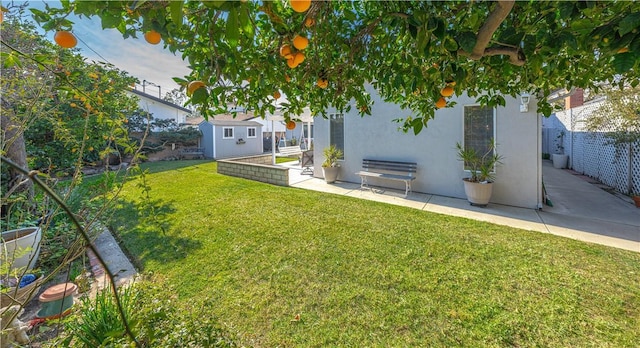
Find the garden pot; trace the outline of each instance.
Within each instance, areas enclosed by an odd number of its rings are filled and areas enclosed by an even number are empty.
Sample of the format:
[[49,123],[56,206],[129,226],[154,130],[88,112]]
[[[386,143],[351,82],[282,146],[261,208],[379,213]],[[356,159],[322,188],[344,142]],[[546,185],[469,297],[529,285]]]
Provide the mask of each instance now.
[[6,262],[9,266],[9,270],[19,269],[28,271],[34,268],[38,258],[40,249],[40,243],[42,236],[42,230],[38,227],[29,227],[2,232],[2,244],[0,252],[0,265]]
[[465,191],[468,200],[471,205],[485,206],[489,203],[491,196],[493,183],[491,182],[482,183],[472,182],[465,178],[463,179]]
[[640,208],[640,196],[633,196],[632,198],[634,202],[636,207]]
[[[44,276],[41,276],[36,279],[30,283],[22,287],[16,286],[10,287],[5,291],[0,294],[0,308],[7,307],[13,305],[19,305],[24,307],[35,295],[37,295],[44,280]],[[29,275],[25,275],[26,278]]]
[[53,286],[44,291],[40,296],[39,299],[42,304],[42,308],[37,312],[37,317],[46,319],[48,318],[62,315],[70,309],[74,301],[73,296],[78,287],[73,283],[61,283]]
[[323,173],[326,183],[331,183],[335,182],[338,176],[339,168],[340,167],[323,167]]
[[568,159],[568,155],[560,154],[553,154],[552,156],[552,160],[554,168],[562,169],[567,167]]

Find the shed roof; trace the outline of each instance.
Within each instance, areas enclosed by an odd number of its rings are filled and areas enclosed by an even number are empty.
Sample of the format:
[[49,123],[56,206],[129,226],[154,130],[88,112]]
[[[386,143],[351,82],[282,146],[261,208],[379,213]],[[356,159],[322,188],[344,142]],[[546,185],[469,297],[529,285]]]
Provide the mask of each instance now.
[[207,123],[207,122],[215,126],[243,126],[260,127],[263,125],[258,122],[253,121],[223,120],[211,119],[207,121],[202,121],[201,124],[203,123]]

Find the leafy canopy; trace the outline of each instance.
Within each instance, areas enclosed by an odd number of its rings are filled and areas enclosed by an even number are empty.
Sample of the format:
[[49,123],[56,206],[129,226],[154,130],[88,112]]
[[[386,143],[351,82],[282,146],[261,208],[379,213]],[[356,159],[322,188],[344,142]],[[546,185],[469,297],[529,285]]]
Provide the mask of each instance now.
[[[411,109],[415,114],[405,120],[404,128],[418,132],[434,115],[435,105],[446,82],[455,82],[455,93],[479,96],[483,103],[492,106],[504,104],[503,95],[516,95],[524,90],[545,97],[560,88],[580,87],[597,89],[597,82],[616,80],[616,84],[637,86],[640,52],[640,3],[631,1],[574,2],[564,1],[479,2],[473,1],[314,1],[304,14],[293,11],[289,1],[145,1],[63,1],[63,8],[34,11],[35,18],[47,29],[70,28],[73,24],[66,17],[70,12],[82,16],[100,16],[103,28],[116,28],[126,37],[137,37],[152,29],[161,33],[165,46],[173,52],[181,52],[193,71],[190,77],[174,79],[185,87],[190,80],[203,80],[208,86],[193,93],[189,102],[200,106],[205,115],[220,112],[233,105],[251,108],[261,115],[274,109],[273,92],[280,91],[287,95],[287,103],[282,103],[284,114],[293,116],[309,105],[313,112],[323,114],[329,105],[347,111],[356,106],[362,115],[371,113],[373,105],[364,86],[371,83],[385,100]],[[306,60],[293,69],[279,55],[280,46],[291,42],[297,33],[309,37],[309,47],[303,51]],[[539,99],[539,110],[548,115],[553,110],[543,97]],[[318,79],[328,79],[328,88],[317,87]]]

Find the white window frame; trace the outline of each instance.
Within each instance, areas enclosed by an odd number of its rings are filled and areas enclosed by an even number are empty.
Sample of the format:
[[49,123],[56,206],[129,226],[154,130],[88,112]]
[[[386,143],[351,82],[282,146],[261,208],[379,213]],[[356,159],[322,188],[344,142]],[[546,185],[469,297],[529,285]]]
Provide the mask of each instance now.
[[[465,112],[467,107],[474,107],[489,108],[485,106],[484,107],[480,104],[468,104],[463,106],[462,111],[462,134],[463,132],[462,141],[462,145],[464,149],[466,136],[465,135],[466,117],[465,119],[466,114]],[[492,137],[494,144],[497,144],[497,110],[494,106],[492,109],[492,120],[493,124]],[[464,163],[462,163],[463,169],[466,172],[470,172],[470,170],[466,168]],[[492,172],[495,173],[495,165]],[[494,149],[495,154],[496,149]]]
[[[257,136],[257,131],[256,127],[247,127],[247,138],[256,138]],[[251,135],[251,131],[253,131],[253,135]]]
[[[234,131],[234,127],[222,127],[222,133],[223,139],[234,139],[235,132]],[[227,130],[231,130],[231,136],[227,136]]]
[[345,128],[344,124],[345,116],[343,113],[333,113],[329,114],[329,128],[328,137],[329,137],[328,141],[329,145],[332,145],[332,129],[331,123],[332,125],[332,118],[333,120],[336,116],[340,116],[342,119],[342,133],[343,131],[342,140],[342,148],[339,148],[342,150],[343,156],[338,160],[344,160],[345,153],[344,149],[345,145],[345,139],[344,134]]

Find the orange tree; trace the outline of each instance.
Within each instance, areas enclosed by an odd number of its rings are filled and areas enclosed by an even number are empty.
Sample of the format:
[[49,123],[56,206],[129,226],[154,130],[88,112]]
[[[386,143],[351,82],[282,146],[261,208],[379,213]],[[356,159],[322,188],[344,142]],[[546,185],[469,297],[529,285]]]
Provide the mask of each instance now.
[[[545,97],[558,89],[576,87],[597,88],[597,83],[616,80],[616,84],[638,85],[640,53],[640,3],[627,1],[577,2],[558,1],[486,2],[464,1],[429,2],[417,1],[312,1],[308,9],[304,1],[295,3],[296,12],[289,0],[267,1],[75,1],[63,2],[62,8],[49,8],[34,12],[35,17],[47,30],[70,29],[73,24],[66,18],[69,13],[84,16],[99,16],[104,28],[117,28],[125,37],[138,36],[152,30],[160,33],[165,47],[174,52],[180,51],[193,70],[187,79],[175,79],[185,86],[192,80],[201,80],[208,86],[193,93],[190,102],[199,106],[205,115],[237,104],[253,109],[259,114],[273,108],[272,91],[279,90],[286,94],[285,114],[294,115],[307,105],[320,114],[330,105],[346,111],[355,105],[362,114],[372,111],[372,101],[364,87],[370,83],[385,100],[410,108],[415,113],[405,120],[405,128],[419,132],[433,115],[443,87],[452,86],[457,94],[465,92],[488,105],[504,104],[503,95],[516,95],[524,90]],[[298,52],[292,42],[297,35],[309,38],[309,46]],[[538,107],[546,115],[552,112],[551,106],[541,97]],[[285,43],[291,51],[280,56],[280,49]],[[318,87],[317,80],[328,81],[326,88]]]

